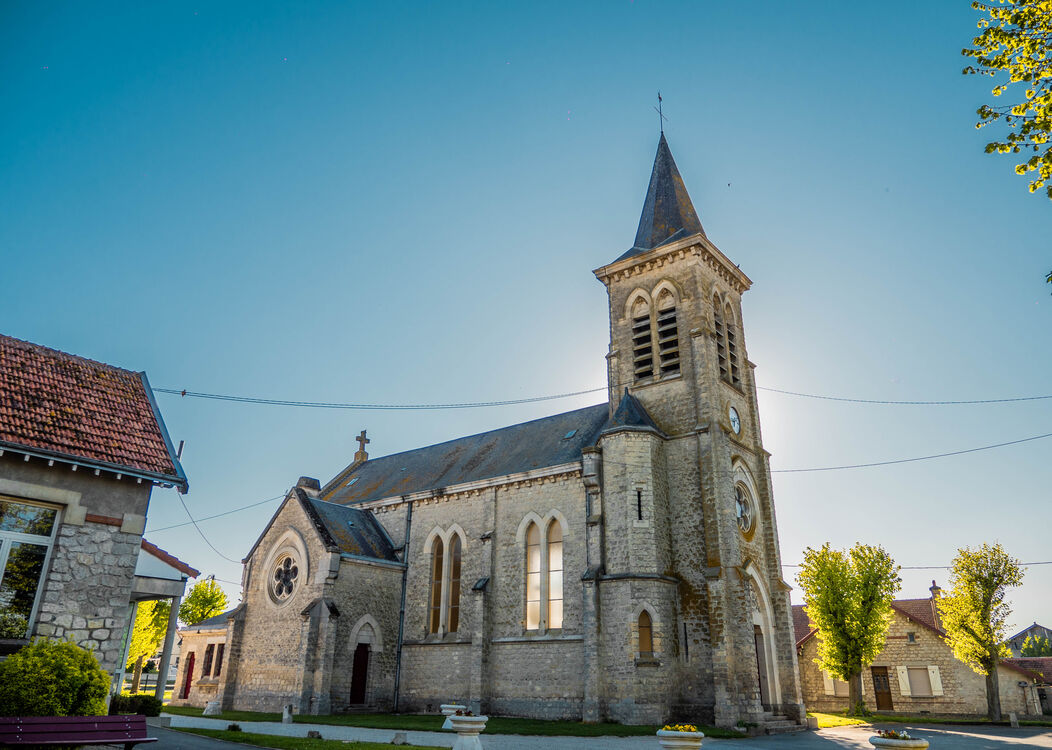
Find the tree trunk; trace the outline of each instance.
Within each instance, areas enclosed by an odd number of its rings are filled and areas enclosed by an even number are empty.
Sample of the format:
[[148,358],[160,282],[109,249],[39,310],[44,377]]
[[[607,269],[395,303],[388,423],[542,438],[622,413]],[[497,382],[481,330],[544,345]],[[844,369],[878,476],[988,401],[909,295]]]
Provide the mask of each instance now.
[[988,718],[992,721],[997,722],[1001,721],[1002,717],[999,692],[999,684],[997,663],[997,659],[993,658],[988,665],[988,672],[986,676],[986,688],[988,708]]
[[131,692],[133,695],[138,693],[140,688],[140,681],[142,673],[142,669],[144,660],[144,656],[139,656],[135,663]]
[[848,679],[849,695],[849,700],[848,715],[865,715],[866,711],[863,703],[862,686],[862,675],[860,671],[851,674]]

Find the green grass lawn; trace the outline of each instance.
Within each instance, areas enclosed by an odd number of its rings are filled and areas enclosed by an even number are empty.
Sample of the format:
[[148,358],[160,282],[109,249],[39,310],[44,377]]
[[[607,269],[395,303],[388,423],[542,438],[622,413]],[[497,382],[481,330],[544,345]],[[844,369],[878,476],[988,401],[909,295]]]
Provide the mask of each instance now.
[[[318,750],[390,750],[390,743],[350,742],[339,740],[321,740],[298,737],[289,737],[234,731],[203,729],[175,728],[178,731],[195,734],[232,742],[285,750],[299,750],[303,749]],[[428,746],[404,745],[408,749],[445,750]]]
[[852,717],[848,717],[841,714],[835,714],[812,712],[808,712],[808,717],[814,717],[818,719],[818,729],[834,727],[866,724],[869,721]]
[[[875,713],[863,718],[849,717],[842,713],[826,713],[808,712],[808,716],[816,717],[819,721],[819,728],[853,725],[885,723],[972,725],[991,724],[988,718],[981,716],[940,716],[918,715],[894,715]],[[1052,726],[1052,720],[1047,721],[1039,720],[1032,721],[1020,720],[1020,725],[1031,726]],[[1006,717],[999,725],[1009,725]]]
[[[626,725],[611,723],[586,723],[571,721],[552,721],[506,717],[491,717],[487,723],[485,734],[515,734],[537,736],[565,736],[586,737],[609,736],[653,736],[659,727]],[[297,715],[293,718],[296,723],[321,724],[399,730],[440,731],[443,717],[435,715],[374,713],[370,714],[344,714],[313,716]],[[239,722],[262,721],[280,721],[280,714],[242,711],[229,711],[212,718]],[[699,730],[709,737],[720,738],[733,738],[743,736],[738,732],[698,724]],[[165,707],[164,711],[171,714],[190,716],[202,716],[202,709],[187,707]]]

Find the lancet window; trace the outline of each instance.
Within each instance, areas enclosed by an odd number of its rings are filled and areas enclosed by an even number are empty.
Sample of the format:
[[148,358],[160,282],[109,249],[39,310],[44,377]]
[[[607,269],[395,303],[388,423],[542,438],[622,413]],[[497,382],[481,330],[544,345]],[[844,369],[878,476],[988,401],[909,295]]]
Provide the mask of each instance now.
[[720,378],[729,382],[730,374],[730,370],[728,360],[727,351],[726,330],[723,317],[721,310],[722,306],[718,296],[714,296],[713,305],[714,324],[717,347],[717,356],[719,368]]
[[653,634],[652,619],[649,613],[644,609],[639,615],[637,623],[638,637],[638,647],[639,657],[644,659],[653,657]]
[[679,344],[675,298],[666,289],[659,298],[656,323],[658,343],[660,372],[661,376],[676,374],[680,372]]
[[535,523],[531,523],[526,532],[525,622],[526,630],[549,630],[562,628],[564,616],[563,605],[563,531],[558,521],[552,520],[548,526],[542,540],[541,528]]
[[634,380],[639,381],[676,375],[680,372],[680,357],[676,297],[667,289],[663,289],[654,305],[642,296],[637,297],[631,307],[632,339],[632,361]]
[[653,338],[651,322],[650,308],[646,301],[641,298],[634,303],[632,310],[632,331],[633,365],[635,380],[639,381],[653,376]]
[[443,542],[443,536],[436,533],[431,543],[430,593],[428,603],[427,633],[440,634],[459,631],[463,543],[459,533],[454,532]]
[[441,618],[442,592],[442,576],[444,564],[444,547],[442,539],[435,537],[432,547],[431,593],[430,600],[429,633],[436,633],[440,632]]
[[740,386],[741,381],[740,372],[740,361],[738,353],[736,335],[736,328],[733,315],[729,307],[726,309],[725,321],[729,366],[730,370],[729,374],[731,383],[736,386]]

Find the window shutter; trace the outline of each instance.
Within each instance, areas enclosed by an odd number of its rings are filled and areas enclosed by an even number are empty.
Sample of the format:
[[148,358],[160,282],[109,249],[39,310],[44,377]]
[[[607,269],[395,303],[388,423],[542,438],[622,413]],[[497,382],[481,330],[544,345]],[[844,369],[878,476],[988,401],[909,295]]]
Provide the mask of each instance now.
[[932,666],[928,666],[928,670],[931,686],[933,696],[944,696],[939,667],[934,665]]
[[908,673],[908,669],[905,665],[896,667],[901,695],[907,697],[911,696],[911,692]]
[[828,673],[823,671],[824,691],[826,695],[834,695],[834,685],[832,677]]

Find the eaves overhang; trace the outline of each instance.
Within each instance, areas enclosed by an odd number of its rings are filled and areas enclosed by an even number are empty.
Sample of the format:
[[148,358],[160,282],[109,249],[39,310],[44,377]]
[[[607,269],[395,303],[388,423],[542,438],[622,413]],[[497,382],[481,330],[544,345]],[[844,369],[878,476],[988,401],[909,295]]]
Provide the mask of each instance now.
[[625,258],[595,269],[592,273],[605,285],[613,278],[623,275],[629,275],[639,267],[645,267],[649,264],[662,263],[677,253],[692,252],[707,260],[721,270],[738,288],[739,294],[751,288],[752,280],[705,236],[701,234],[694,234],[688,237],[660,246],[640,254]]
[[163,487],[177,487],[184,495],[188,490],[188,484],[185,477],[151,472],[122,465],[86,458],[79,456],[34,447],[32,448],[16,443],[0,440],[0,456],[7,452],[104,472],[145,480]]

